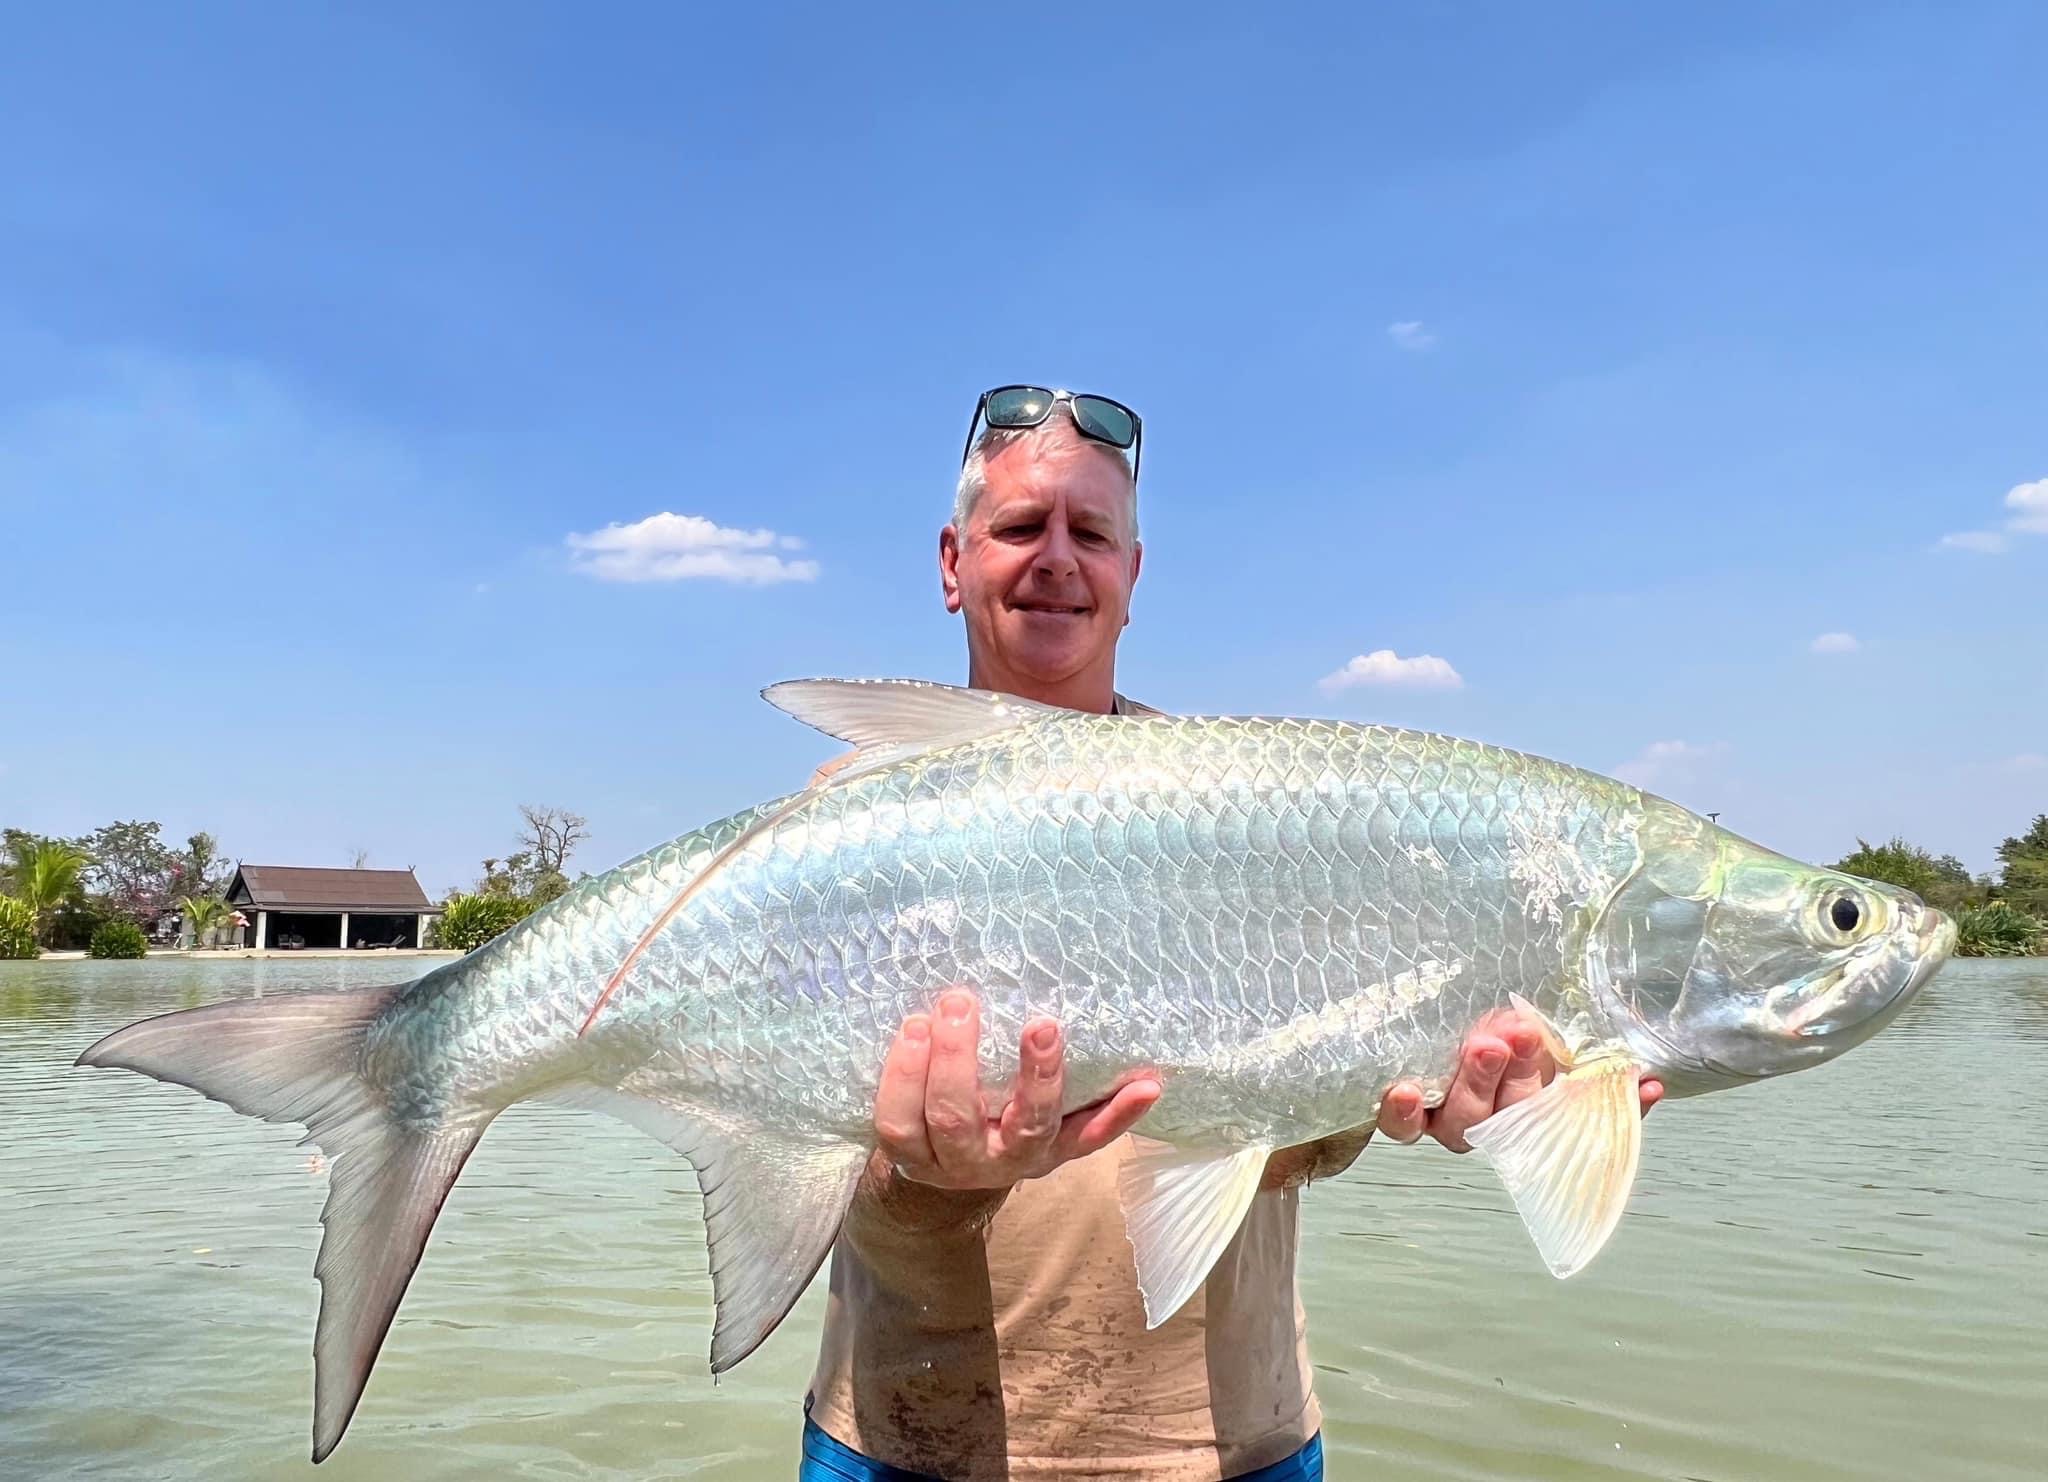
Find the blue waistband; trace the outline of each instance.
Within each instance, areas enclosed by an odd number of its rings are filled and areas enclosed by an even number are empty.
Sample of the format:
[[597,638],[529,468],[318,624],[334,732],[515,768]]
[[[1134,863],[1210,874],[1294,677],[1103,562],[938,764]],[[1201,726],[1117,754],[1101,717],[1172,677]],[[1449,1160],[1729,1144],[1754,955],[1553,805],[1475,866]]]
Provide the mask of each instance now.
[[[797,1482],[944,1482],[937,1478],[870,1460],[821,1431],[807,1416],[803,1434],[803,1454]],[[1318,1434],[1291,1457],[1249,1473],[1241,1474],[1231,1482],[1324,1482],[1322,1443]]]

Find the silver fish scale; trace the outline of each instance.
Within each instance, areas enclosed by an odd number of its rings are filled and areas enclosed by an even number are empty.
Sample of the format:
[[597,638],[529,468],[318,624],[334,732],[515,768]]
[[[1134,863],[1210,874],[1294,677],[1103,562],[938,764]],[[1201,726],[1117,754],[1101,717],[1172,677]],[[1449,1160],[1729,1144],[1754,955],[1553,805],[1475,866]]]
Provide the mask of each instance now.
[[1167,1091],[1147,1127],[1181,1141],[1298,1141],[1367,1121],[1386,1085],[1411,1074],[1440,1091],[1463,1035],[1479,1015],[1517,992],[1563,1017],[1582,1012],[1569,959],[1584,909],[1634,865],[1635,789],[1534,757],[1424,733],[1318,721],[1061,717],[908,760],[722,822],[588,883],[464,965],[506,980],[500,1000],[539,998],[492,1051],[542,1075],[649,925],[672,913],[628,970],[582,1046],[584,1054],[641,1065],[640,1084],[790,1130],[864,1136],[881,1061],[900,1022],[951,982],[976,986],[985,1004],[983,1077],[992,1090],[1008,1083],[1022,1027],[1036,1013],[1057,1015],[1067,1032],[1070,1106],[1097,1098],[1134,1066],[1164,1070]]
[[363,1056],[371,1082],[385,1086],[402,1114],[428,1124],[477,1104],[498,1108],[562,1078],[564,1048],[575,1048],[586,1014],[640,937],[719,853],[788,803],[776,798],[638,855],[602,875],[583,879],[557,900],[470,954],[421,977],[369,1034]]

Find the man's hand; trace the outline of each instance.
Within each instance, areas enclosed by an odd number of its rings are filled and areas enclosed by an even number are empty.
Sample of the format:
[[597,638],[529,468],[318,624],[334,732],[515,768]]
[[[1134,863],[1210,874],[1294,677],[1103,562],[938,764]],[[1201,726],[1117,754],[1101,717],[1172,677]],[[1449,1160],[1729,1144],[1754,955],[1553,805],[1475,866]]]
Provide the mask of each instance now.
[[953,1190],[998,1190],[1049,1172],[1061,1164],[1099,1150],[1127,1132],[1158,1101],[1162,1086],[1152,1077],[1129,1080],[1106,1099],[1062,1117],[1064,1040],[1057,1021],[1041,1017],[1024,1026],[1019,1054],[1019,1070],[1006,1103],[991,1117],[979,1080],[979,1005],[974,993],[955,988],[941,996],[936,1016],[917,1014],[904,1021],[882,1071],[874,1118],[880,1160],[917,1183]]
[[[1397,1083],[1382,1100],[1376,1130],[1397,1141],[1411,1144],[1426,1132],[1455,1153],[1471,1150],[1465,1134],[1489,1116],[1539,1091],[1556,1076],[1558,1068],[1538,1027],[1515,1009],[1502,1009],[1484,1019],[1466,1036],[1457,1072],[1441,1106],[1425,1111],[1420,1088],[1412,1081]],[[1644,1116],[1663,1096],[1662,1083],[1645,1078],[1639,1085]]]

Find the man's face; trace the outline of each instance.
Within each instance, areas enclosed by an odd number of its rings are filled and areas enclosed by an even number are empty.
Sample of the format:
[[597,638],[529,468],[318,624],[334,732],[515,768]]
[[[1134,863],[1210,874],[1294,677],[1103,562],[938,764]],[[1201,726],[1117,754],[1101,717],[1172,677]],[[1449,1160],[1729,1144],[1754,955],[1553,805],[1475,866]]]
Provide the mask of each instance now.
[[1115,459],[1071,436],[1028,439],[1006,447],[986,464],[986,486],[962,530],[949,525],[941,534],[941,569],[947,609],[964,615],[972,658],[993,678],[1057,686],[1098,666],[1113,666],[1114,647],[1125,623],[1142,553],[1130,526],[1128,477]]

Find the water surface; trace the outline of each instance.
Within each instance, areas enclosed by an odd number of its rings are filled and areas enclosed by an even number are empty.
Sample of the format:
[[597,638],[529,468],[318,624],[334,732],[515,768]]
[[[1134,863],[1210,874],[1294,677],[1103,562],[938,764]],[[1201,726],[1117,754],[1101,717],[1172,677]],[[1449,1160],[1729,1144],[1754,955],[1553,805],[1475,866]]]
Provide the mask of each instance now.
[[[1481,1163],[1430,1148],[1371,1147],[1349,1175],[1308,1193],[1303,1276],[1335,1478],[2033,1482],[2048,1475],[2048,963],[1955,962],[1886,1034],[1839,1063],[1774,1084],[1671,1105],[1652,1117],[1639,1190],[1617,1238],[1588,1272],[1564,1284],[1545,1275],[1505,1197]],[[764,1348],[714,1386],[707,1371],[708,1281],[694,1183],[686,1165],[642,1134],[590,1114],[521,1105],[496,1122],[453,1192],[347,1440],[317,1472],[307,1463],[318,1213],[326,1185],[294,1129],[261,1123],[132,1074],[71,1070],[73,1057],[101,1034],[147,1014],[253,992],[369,984],[421,967],[387,960],[0,963],[0,1478],[242,1479],[789,1478],[822,1295],[816,1287]]]

